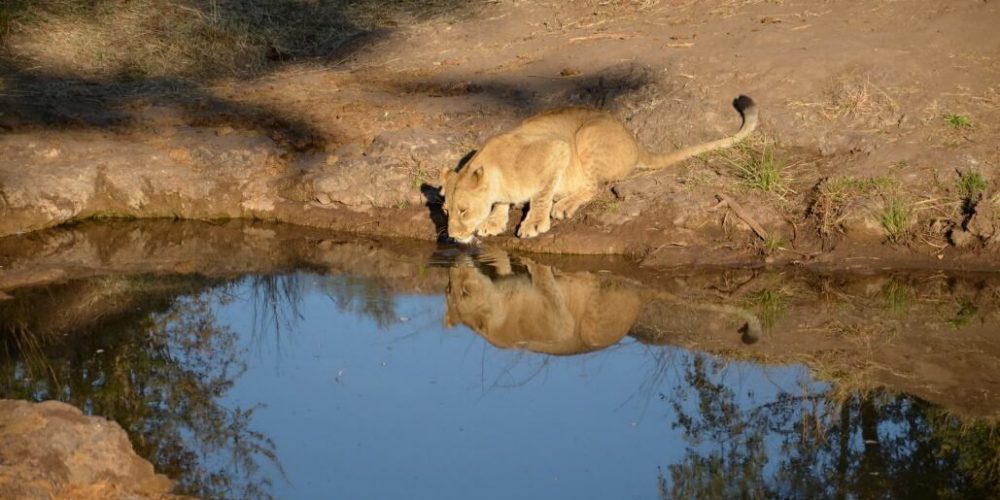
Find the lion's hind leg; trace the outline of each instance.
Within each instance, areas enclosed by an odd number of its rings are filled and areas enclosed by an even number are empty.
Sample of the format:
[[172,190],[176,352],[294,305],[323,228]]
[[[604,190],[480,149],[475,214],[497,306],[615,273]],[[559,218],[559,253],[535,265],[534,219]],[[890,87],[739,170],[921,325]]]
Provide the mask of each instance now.
[[573,216],[579,208],[591,200],[598,194],[598,190],[592,187],[576,192],[564,197],[555,203],[552,210],[552,217],[558,220],[563,219],[567,219]]

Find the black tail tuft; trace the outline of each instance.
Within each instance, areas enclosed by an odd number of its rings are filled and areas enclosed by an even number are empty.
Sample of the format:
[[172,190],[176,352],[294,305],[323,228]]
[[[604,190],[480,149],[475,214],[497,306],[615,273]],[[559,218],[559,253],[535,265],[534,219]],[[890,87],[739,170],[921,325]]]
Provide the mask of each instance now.
[[742,114],[747,110],[755,106],[753,99],[746,95],[739,95],[733,102],[733,106]]

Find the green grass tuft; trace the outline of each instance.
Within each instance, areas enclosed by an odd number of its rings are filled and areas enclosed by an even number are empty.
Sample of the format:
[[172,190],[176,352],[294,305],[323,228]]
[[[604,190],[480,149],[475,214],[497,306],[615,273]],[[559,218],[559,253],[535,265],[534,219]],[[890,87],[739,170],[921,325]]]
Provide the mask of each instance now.
[[785,190],[785,183],[783,173],[783,165],[775,156],[775,146],[773,142],[765,140],[759,149],[754,148],[746,142],[740,144],[735,150],[735,154],[727,157],[728,161],[733,168],[736,174],[747,187],[765,192],[782,194]]
[[971,200],[976,198],[989,187],[989,183],[980,173],[973,171],[959,172],[959,177],[957,181],[957,187],[959,192],[963,198]]
[[889,242],[894,243],[902,242],[908,234],[912,215],[911,208],[909,204],[903,199],[896,197],[892,197],[887,200],[884,208],[880,216],[880,221]]
[[972,128],[973,125],[971,119],[967,115],[959,114],[947,114],[943,117],[947,124],[956,129],[965,129]]

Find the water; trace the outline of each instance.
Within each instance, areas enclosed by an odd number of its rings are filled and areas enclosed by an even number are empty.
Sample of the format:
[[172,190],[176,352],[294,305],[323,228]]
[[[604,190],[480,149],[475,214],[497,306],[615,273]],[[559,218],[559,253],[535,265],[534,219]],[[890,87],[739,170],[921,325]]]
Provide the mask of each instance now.
[[820,276],[793,270],[643,270],[617,259],[559,259],[358,238],[278,226],[161,223],[88,225],[0,242],[0,289],[13,297],[0,303],[0,397],[40,400],[57,398],[122,424],[138,452],[179,482],[179,490],[209,498],[405,498],[984,497],[1000,494],[997,339],[1000,281],[994,277],[922,273]]

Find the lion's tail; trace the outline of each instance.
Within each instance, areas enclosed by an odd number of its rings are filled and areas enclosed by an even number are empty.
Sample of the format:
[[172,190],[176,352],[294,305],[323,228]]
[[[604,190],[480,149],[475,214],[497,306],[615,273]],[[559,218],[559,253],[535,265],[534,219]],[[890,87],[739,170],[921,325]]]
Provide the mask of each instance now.
[[743,122],[737,133],[732,136],[722,139],[708,142],[669,153],[663,154],[653,154],[642,151],[638,168],[650,170],[663,168],[704,153],[715,150],[731,147],[747,137],[755,130],[758,124],[758,113],[756,105],[750,97],[745,95],[740,95],[733,101],[733,105],[741,115]]

